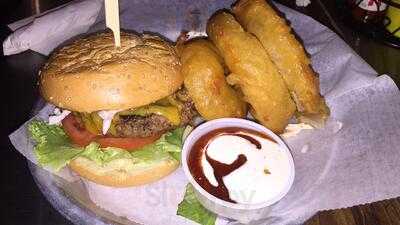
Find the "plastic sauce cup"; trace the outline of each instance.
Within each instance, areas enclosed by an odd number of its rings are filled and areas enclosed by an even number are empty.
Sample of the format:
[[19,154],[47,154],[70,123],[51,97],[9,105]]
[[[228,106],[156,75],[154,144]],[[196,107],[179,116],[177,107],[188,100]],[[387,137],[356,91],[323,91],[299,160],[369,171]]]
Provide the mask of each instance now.
[[[242,223],[248,223],[251,221],[261,219],[267,217],[272,205],[276,203],[284,197],[289,191],[293,183],[295,174],[295,169],[292,156],[286,144],[274,133],[265,127],[257,123],[248,120],[235,118],[224,118],[222,119],[218,119],[206,122],[194,129],[188,136],[185,141],[182,152],[182,165],[184,172],[195,191],[197,198],[204,207],[213,212],[224,217],[237,220]],[[274,196],[263,203],[255,204],[249,204],[233,203],[222,200],[210,194],[197,183],[190,172],[188,162],[188,158],[193,146],[199,138],[213,130],[227,127],[235,127],[244,128],[257,131],[267,135],[278,143],[283,151],[287,154],[289,162],[289,175],[286,180],[286,185]]]

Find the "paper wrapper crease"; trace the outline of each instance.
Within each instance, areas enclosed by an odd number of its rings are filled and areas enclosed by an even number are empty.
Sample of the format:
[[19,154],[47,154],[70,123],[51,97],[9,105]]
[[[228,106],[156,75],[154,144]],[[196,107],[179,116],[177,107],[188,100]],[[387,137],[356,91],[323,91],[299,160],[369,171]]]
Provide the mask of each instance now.
[[[400,99],[399,90],[391,79],[385,75],[377,77],[375,71],[358,56],[334,33],[312,19],[278,4],[279,10],[283,12],[298,35],[302,40],[307,51],[311,56],[313,69],[319,74],[321,91],[331,110],[331,116],[324,129],[305,130],[293,137],[284,138],[292,151],[296,168],[295,182],[290,192],[277,204],[272,207],[272,211],[263,221],[253,221],[252,224],[300,224],[320,210],[341,208],[400,196],[399,175],[400,147]],[[66,169],[56,176],[49,176],[48,172],[31,163],[31,170],[40,188],[52,204],[73,222],[81,224],[135,224],[129,220],[149,225],[168,224],[192,224],[192,222],[176,215],[177,205],[183,197],[186,180],[181,169],[159,182],[136,188],[111,188],[80,180]],[[121,26],[125,29],[158,33],[174,41],[182,30],[204,32],[206,21],[212,13],[221,8],[228,8],[233,1],[138,1],[120,0]],[[64,7],[42,17],[35,26],[16,31],[11,37],[14,43],[30,41],[39,47],[30,49],[45,49],[41,52],[47,55],[60,42],[68,39],[73,31],[77,31],[81,24],[77,23],[62,27],[63,31],[56,37],[50,36],[42,37],[32,36],[39,28],[41,32],[55,28],[55,23],[45,24],[45,21],[56,21],[67,12]],[[33,163],[36,163],[32,150],[34,146],[27,133],[27,122],[9,137],[17,150]],[[86,9],[96,21],[91,22],[91,31],[105,29],[103,12],[95,0],[86,0],[93,4]],[[52,110],[52,106],[46,106],[34,117],[45,119]],[[226,224],[226,220],[218,219],[217,223]],[[9,52],[18,51],[10,47]],[[72,4],[85,4],[80,1]],[[85,28],[78,32],[87,32]],[[26,33],[30,28],[32,33]]]

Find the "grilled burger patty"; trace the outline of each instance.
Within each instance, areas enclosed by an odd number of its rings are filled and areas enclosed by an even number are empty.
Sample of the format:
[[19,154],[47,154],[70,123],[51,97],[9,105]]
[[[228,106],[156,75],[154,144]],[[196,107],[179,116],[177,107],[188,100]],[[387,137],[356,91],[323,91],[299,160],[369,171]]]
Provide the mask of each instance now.
[[121,137],[145,137],[152,136],[158,134],[163,133],[173,128],[173,126],[168,120],[168,119],[163,116],[155,114],[153,114],[146,116],[139,116],[135,115],[129,116],[121,116],[121,120],[119,122],[116,126],[117,135]]
[[[176,127],[165,117],[161,115],[155,114],[150,114],[145,116],[133,115],[120,116],[120,119],[115,126],[116,128],[117,136],[122,137],[146,137],[155,135],[160,134],[173,129]],[[197,114],[194,105],[187,92],[186,89],[181,89],[175,93],[173,97],[181,102],[181,106],[180,113],[181,122],[180,126],[184,126],[190,123]]]

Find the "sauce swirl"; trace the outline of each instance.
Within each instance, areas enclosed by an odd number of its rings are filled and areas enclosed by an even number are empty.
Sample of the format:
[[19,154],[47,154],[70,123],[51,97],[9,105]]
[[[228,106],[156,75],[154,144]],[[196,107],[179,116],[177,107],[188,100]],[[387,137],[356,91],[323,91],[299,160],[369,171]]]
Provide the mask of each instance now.
[[[235,127],[228,127],[214,130],[200,137],[194,144],[189,155],[188,160],[189,170],[198,184],[209,193],[218,198],[233,203],[237,203],[229,197],[229,192],[223,180],[224,177],[242,166],[248,161],[244,154],[239,154],[237,158],[230,164],[220,162],[210,157],[207,152],[207,148],[214,138],[223,135],[233,135],[245,139],[253,145],[259,150],[263,147],[260,142],[246,133],[258,136],[276,143],[276,141],[264,134],[250,129]],[[204,169],[201,163],[202,157],[204,154],[207,161],[213,169],[215,178],[218,184],[217,186],[212,185],[204,173]],[[229,149],[221,149],[221,151],[229,151]]]

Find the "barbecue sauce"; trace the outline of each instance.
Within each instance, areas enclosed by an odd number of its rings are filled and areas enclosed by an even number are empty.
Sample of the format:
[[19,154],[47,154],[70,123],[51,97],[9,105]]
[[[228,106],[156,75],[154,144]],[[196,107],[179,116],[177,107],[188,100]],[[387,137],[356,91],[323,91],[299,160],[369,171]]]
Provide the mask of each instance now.
[[[189,169],[194,178],[199,185],[209,193],[218,198],[233,203],[237,203],[230,198],[228,190],[224,183],[223,178],[243,165],[247,162],[246,155],[240,154],[234,162],[230,164],[226,164],[213,159],[207,154],[208,144],[215,138],[222,135],[232,135],[240,137],[248,141],[258,149],[262,149],[261,143],[254,138],[245,134],[247,133],[255,135],[272,141],[276,143],[276,141],[264,134],[253,130],[236,127],[228,127],[214,130],[199,138],[194,144],[189,155],[188,161]],[[205,158],[214,170],[214,175],[218,184],[217,187],[211,184],[205,175],[201,162],[202,156],[205,151]],[[230,150],[228,149],[220,149],[223,150]]]

